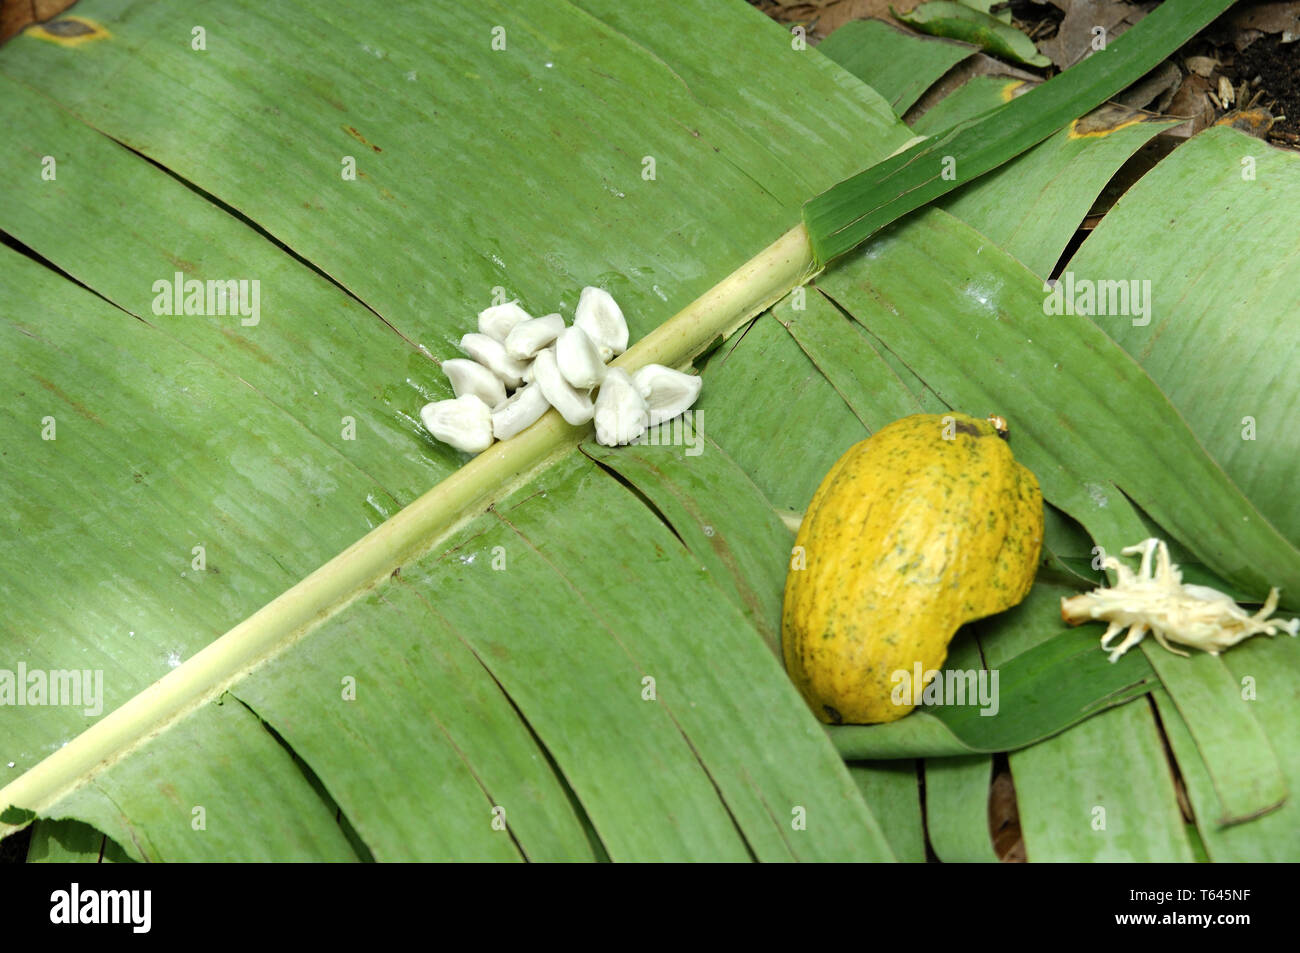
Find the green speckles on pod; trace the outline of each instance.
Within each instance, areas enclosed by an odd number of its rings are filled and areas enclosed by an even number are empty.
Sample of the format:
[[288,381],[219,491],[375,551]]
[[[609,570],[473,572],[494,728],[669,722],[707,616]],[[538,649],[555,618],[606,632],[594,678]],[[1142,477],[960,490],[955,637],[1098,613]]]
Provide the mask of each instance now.
[[897,703],[895,688],[920,664],[922,673],[940,669],[949,643],[960,625],[1008,609],[1023,600],[1033,581],[1043,534],[1042,498],[1035,476],[1015,461],[1006,438],[1007,422],[998,416],[983,420],[957,413],[915,415],[896,421],[847,451],[823,479],[801,524],[796,544],[807,554],[803,568],[789,570],[783,613],[783,650],[788,672],[819,719],[839,723],[876,723],[896,720],[909,712],[921,686],[902,694],[908,703]]

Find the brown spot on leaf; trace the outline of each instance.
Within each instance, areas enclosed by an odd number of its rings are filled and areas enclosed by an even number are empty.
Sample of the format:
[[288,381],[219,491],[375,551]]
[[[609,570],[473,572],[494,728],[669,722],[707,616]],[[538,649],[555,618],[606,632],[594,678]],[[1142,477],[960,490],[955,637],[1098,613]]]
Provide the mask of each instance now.
[[102,424],[102,420],[83,404],[73,398],[52,382],[40,376],[34,376],[38,383],[70,406],[81,416],[94,422]]
[[1164,122],[1165,118],[1113,103],[1109,103],[1074,121],[1069,128],[1070,139],[1105,136],[1120,129],[1144,122]]
[[369,142],[352,126],[343,126],[342,129],[359,142],[375,151],[373,152],[380,153],[383,149]]
[[273,364],[272,359],[259,347],[255,344],[245,335],[240,333],[238,329],[222,325],[219,331],[237,347],[246,352],[260,362],[266,364]]
[[111,34],[102,26],[93,20],[81,17],[66,17],[29,28],[28,35],[67,47],[74,47],[86,42],[109,38]]
[[74,19],[66,19],[49,23],[44,26],[45,30],[54,35],[64,37],[84,36],[94,32],[92,28]]
[[165,256],[172,265],[179,270],[187,274],[193,274],[197,266],[191,261],[182,258],[170,252],[164,252]]

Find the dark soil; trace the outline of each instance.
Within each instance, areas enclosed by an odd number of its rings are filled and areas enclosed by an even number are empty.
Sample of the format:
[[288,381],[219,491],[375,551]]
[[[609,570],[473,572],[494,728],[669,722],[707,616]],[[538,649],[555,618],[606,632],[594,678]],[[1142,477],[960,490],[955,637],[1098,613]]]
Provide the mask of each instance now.
[[[1064,14],[1061,10],[1049,3],[1040,4],[1031,0],[1010,0],[1004,6],[1010,10],[1015,25],[1036,41],[1053,36],[1064,18]],[[996,12],[1003,5],[997,5],[992,9]]]
[[32,829],[30,826],[24,830],[7,838],[0,842],[0,863],[21,863],[25,862]]
[[[1243,51],[1236,54],[1231,70],[1235,73],[1237,83],[1259,79],[1259,83],[1252,87],[1264,90],[1263,106],[1267,104],[1275,117],[1286,117],[1273,125],[1272,133],[1280,138],[1288,139],[1292,146],[1300,145],[1300,41],[1283,44],[1279,35],[1260,37]],[[1277,105],[1269,105],[1274,100]]]

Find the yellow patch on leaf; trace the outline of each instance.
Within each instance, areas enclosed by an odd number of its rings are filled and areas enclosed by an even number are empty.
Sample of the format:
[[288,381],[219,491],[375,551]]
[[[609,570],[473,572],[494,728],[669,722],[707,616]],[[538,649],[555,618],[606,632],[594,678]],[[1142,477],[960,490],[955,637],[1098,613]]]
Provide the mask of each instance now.
[[111,38],[109,31],[100,24],[87,18],[76,16],[68,16],[45,23],[32,26],[26,31],[28,35],[64,46],[73,47],[92,41]]

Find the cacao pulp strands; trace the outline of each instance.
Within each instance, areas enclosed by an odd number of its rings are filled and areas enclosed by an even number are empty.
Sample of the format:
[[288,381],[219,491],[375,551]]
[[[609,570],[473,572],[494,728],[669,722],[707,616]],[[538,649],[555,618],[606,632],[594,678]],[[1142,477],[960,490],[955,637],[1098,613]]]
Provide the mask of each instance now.
[[1109,624],[1100,641],[1104,650],[1126,627],[1129,633],[1109,654],[1113,663],[1150,632],[1161,646],[1177,655],[1189,654],[1171,646],[1170,642],[1197,648],[1214,655],[1253,635],[1286,632],[1295,637],[1300,629],[1300,620],[1268,620],[1278,603],[1279,591],[1273,587],[1260,611],[1251,616],[1229,596],[1209,587],[1183,583],[1178,566],[1172,562],[1165,541],[1151,538],[1122,550],[1123,555],[1142,554],[1137,574],[1113,556],[1104,557],[1102,567],[1116,571],[1117,583],[1110,587],[1062,600],[1062,619],[1073,625],[1105,619]]

